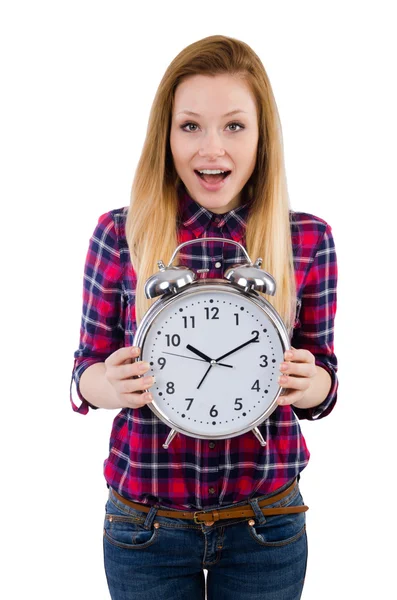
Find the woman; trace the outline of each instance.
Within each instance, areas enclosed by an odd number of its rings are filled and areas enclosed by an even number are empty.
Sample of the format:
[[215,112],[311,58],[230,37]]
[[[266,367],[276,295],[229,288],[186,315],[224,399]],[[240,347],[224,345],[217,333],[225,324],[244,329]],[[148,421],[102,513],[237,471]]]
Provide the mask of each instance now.
[[[101,216],[91,239],[85,266],[83,314],[79,349],[75,353],[74,379],[80,401],[72,402],[74,410],[86,415],[90,407],[121,409],[114,421],[104,473],[109,489],[104,532],[105,569],[112,599],[204,599],[205,580],[202,569],[206,569],[208,599],[293,600],[301,597],[306,568],[307,548],[304,506],[297,482],[310,457],[297,419],[320,419],[331,412],[337,397],[336,358],[333,352],[333,326],[336,307],[336,260],[331,229],[321,218],[289,210],[278,112],[266,72],[259,58],[246,43],[222,36],[211,36],[186,47],[170,64],[158,88],[150,116],[146,139],[133,184],[130,207],[113,210]],[[170,429],[150,411],[152,376],[145,376],[150,364],[135,361],[141,349],[131,347],[136,328],[150,303],[143,294],[144,282],[156,271],[159,257],[166,261],[180,242],[213,235],[243,242],[251,257],[264,257],[262,267],[277,279],[278,293],[268,298],[282,317],[291,337],[291,348],[280,367],[280,385],[283,389],[278,406],[261,430],[267,437],[264,449],[250,432],[226,440],[203,440],[178,434],[166,451],[161,445]],[[221,277],[226,267],[244,260],[234,245],[213,243],[188,245],[178,260],[208,278]],[[243,517],[224,517],[235,506],[242,510]]]

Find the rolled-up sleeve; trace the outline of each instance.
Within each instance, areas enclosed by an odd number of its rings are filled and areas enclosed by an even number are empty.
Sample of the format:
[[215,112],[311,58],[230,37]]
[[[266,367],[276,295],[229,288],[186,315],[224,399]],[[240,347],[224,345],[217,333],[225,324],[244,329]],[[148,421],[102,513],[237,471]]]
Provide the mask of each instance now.
[[317,420],[326,416],[331,412],[335,405],[337,397],[338,382],[337,375],[337,359],[334,353],[334,323],[337,305],[337,261],[334,242],[331,228],[327,223],[307,275],[303,289],[298,324],[293,333],[291,344],[294,348],[308,350],[314,355],[316,365],[323,368],[330,374],[331,380],[330,390],[326,398],[317,406],[305,409],[301,409],[291,406],[299,419]]
[[124,339],[124,328],[122,316],[123,289],[122,284],[123,280],[118,239],[114,220],[110,211],[101,216],[90,240],[84,268],[83,289],[83,302],[79,346],[74,355],[74,361],[70,389],[70,399],[73,410],[82,414],[87,414],[91,406],[82,395],[79,388],[80,378],[85,369],[98,362],[104,362],[108,356],[122,346]]

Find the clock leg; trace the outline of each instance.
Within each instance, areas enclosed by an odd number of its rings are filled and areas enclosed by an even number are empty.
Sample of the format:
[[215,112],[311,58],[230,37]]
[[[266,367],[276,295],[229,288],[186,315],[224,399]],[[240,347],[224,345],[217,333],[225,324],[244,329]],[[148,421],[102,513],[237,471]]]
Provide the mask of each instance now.
[[174,438],[177,432],[177,431],[172,429],[169,434],[167,438],[165,443],[162,445],[164,449],[168,449],[168,448],[170,444]]
[[261,445],[262,446],[266,446],[266,442],[263,437],[258,427],[255,427],[252,431],[259,441]]

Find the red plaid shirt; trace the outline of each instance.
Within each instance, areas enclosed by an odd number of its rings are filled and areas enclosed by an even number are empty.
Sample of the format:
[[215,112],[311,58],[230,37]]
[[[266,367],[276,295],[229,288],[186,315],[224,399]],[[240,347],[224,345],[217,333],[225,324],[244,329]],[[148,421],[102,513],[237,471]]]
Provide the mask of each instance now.
[[[215,508],[272,492],[296,477],[308,463],[309,453],[297,419],[320,419],[330,413],[336,401],[337,383],[337,362],[333,348],[333,332],[336,303],[337,264],[331,227],[321,219],[307,213],[291,212],[290,217],[298,300],[296,320],[290,345],[298,349],[307,349],[315,355],[316,364],[329,371],[332,381],[329,395],[318,407],[303,410],[288,406],[279,406],[259,428],[268,445],[262,447],[252,432],[224,440],[204,440],[177,434],[167,451],[162,446],[170,430],[147,406],[137,409],[122,409],[115,417],[110,439],[109,455],[104,464],[104,475],[108,484],[126,498],[146,504],[158,503],[176,509],[194,509]],[[76,352],[72,380],[76,387],[78,399],[71,396],[73,410],[85,415],[91,407],[79,392],[79,381],[84,369],[97,362],[102,362],[119,347],[132,345],[136,329],[134,301],[136,278],[130,259],[125,233],[126,207],[111,211],[101,216],[90,240],[84,271],[83,306],[79,348]],[[202,237],[224,237],[243,243],[249,206],[243,205],[223,215],[213,214],[192,200],[184,191],[180,193],[179,242]],[[205,246],[197,244],[184,248],[180,262],[195,269],[210,269],[201,277],[220,278],[226,267],[245,260],[236,246],[208,242]]]

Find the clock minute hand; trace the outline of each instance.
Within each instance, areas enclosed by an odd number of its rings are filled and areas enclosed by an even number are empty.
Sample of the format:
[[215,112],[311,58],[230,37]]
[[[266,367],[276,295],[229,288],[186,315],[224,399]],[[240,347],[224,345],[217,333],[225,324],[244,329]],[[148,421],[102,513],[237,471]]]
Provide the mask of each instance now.
[[216,362],[223,359],[228,356],[242,348],[256,341],[257,339],[257,337],[256,337],[244,343],[225,354],[216,359],[215,358]]

